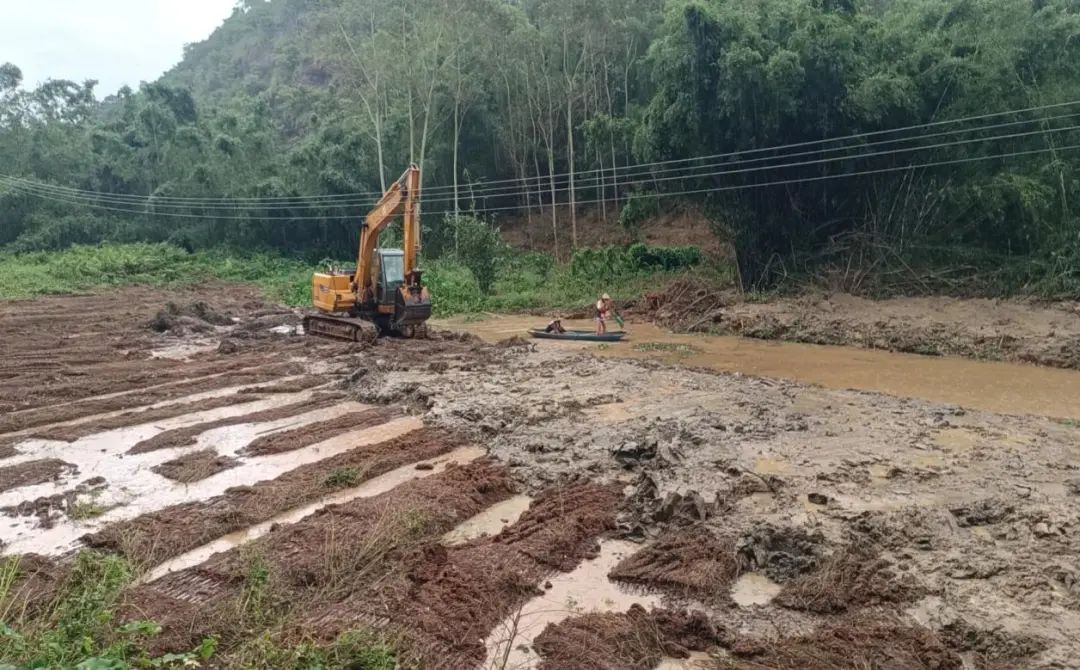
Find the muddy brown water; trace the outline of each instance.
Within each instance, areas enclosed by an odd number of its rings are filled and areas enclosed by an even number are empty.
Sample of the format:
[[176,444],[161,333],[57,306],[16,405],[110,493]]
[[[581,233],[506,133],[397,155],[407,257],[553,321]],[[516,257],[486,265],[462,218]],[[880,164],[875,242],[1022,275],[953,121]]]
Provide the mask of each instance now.
[[[731,336],[675,334],[646,323],[627,323],[628,340],[614,344],[535,340],[538,347],[556,347],[593,352],[599,355],[652,360],[754,376],[788,379],[836,389],[852,389],[920,399],[1007,414],[1026,414],[1067,419],[1080,419],[1080,371],[949,357],[935,357],[844,347],[755,340]],[[458,318],[436,322],[437,326],[470,332],[490,342],[516,336],[527,336],[527,329],[540,325],[544,319],[530,316],[494,316],[476,322]],[[589,322],[566,322],[569,328],[591,328]]]

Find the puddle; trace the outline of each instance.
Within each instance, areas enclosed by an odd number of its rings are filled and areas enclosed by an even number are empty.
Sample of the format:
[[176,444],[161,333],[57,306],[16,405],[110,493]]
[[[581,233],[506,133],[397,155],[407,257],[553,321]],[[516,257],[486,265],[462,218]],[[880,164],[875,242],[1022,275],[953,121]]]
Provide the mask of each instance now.
[[936,433],[933,437],[934,442],[947,450],[955,452],[962,452],[969,451],[975,447],[979,439],[978,435],[962,428],[949,428]]
[[215,350],[219,346],[217,342],[206,340],[208,341],[199,341],[176,344],[150,351],[149,357],[153,359],[161,359],[181,361],[187,361],[197,354],[211,352]]
[[[15,527],[3,528],[0,537],[5,543],[3,554],[34,553],[56,555],[75,547],[80,536],[104,525],[180,503],[205,499],[221,494],[227,489],[277,477],[300,466],[319,461],[364,445],[392,439],[422,427],[422,421],[411,417],[398,419],[379,426],[345,433],[320,443],[289,452],[244,460],[236,467],[188,485],[173,483],[150,471],[152,467],[190,450],[214,446],[223,454],[234,452],[270,426],[298,421],[309,423],[331,418],[342,411],[342,406],[326,408],[278,422],[232,426],[207,445],[208,433],[201,436],[199,446],[133,455],[125,453],[135,443],[168,429],[216,418],[229,411],[236,415],[297,401],[297,396],[286,396],[246,406],[243,410],[225,408],[146,425],[105,432],[71,443],[26,441],[36,458],[58,458],[79,467],[79,475],[60,482],[10,491],[0,495],[0,506],[17,504],[21,501],[60,493],[75,483],[97,476],[105,477],[110,486],[102,492],[99,502],[104,507],[116,507],[99,518],[82,522],[60,519],[52,529],[39,529],[33,517],[20,519]],[[344,403],[345,409],[367,407],[356,403]]]
[[731,598],[741,607],[749,607],[769,604],[778,594],[783,587],[764,575],[757,573],[745,573],[733,585],[731,589]]
[[754,470],[757,474],[764,475],[784,475],[791,473],[791,467],[789,463],[780,459],[766,458],[758,458],[755,464]]
[[[763,377],[784,378],[836,389],[857,389],[951,404],[1006,414],[1029,414],[1062,418],[1080,418],[1080,371],[949,357],[933,357],[845,347],[764,341],[728,336],[673,334],[648,323],[630,323],[630,341],[599,348],[594,344],[553,341],[536,341],[537,346],[592,351],[598,355],[655,360]],[[438,326],[464,330],[493,342],[523,333],[543,319],[526,316],[501,316],[468,323],[461,319],[441,321]],[[635,343],[655,342],[692,347],[674,354],[663,349],[635,350]],[[592,324],[579,322],[570,326],[591,328]]]
[[359,486],[334,493],[317,502],[287,511],[267,521],[230,534],[183,554],[156,567],[141,578],[140,583],[151,582],[171,572],[185,569],[204,562],[213,555],[247,543],[267,534],[274,525],[295,523],[328,506],[341,504],[360,498],[373,497],[387,492],[404,483],[443,472],[449,464],[465,464],[482,457],[487,453],[484,449],[476,447],[464,447],[429,462],[436,464],[433,470],[417,470],[415,463],[407,465],[367,481]]
[[527,602],[518,613],[508,618],[495,629],[485,642],[488,652],[484,667],[489,669],[500,668],[519,670],[535,668],[541,659],[532,649],[532,642],[548,624],[557,623],[569,617],[589,612],[624,612],[636,603],[648,609],[660,606],[660,596],[630,593],[607,579],[607,575],[620,561],[639,550],[641,545],[614,540],[601,542],[599,558],[584,562],[574,571],[557,575],[550,579],[551,587],[542,595]]
[[655,670],[711,670],[717,667],[715,658],[703,652],[690,652],[689,657],[684,659],[678,659],[667,657],[662,660]]
[[517,521],[522,514],[527,510],[532,501],[531,497],[523,495],[518,495],[494,505],[465,521],[443,536],[442,542],[450,546],[462,544],[474,539],[499,533],[507,526]]

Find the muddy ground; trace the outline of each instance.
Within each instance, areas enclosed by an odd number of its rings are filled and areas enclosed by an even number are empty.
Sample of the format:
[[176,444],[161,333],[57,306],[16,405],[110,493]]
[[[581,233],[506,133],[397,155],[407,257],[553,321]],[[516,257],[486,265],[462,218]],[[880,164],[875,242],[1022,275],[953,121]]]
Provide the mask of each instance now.
[[[1,539],[23,567],[7,600],[40,612],[60,591],[75,553],[87,547],[129,558],[139,575],[117,606],[119,620],[152,618],[164,628],[150,643],[156,652],[186,652],[208,634],[220,639],[214,667],[266,667],[265,645],[331,645],[358,631],[393,645],[404,668],[782,668],[1076,668],[1080,647],[1080,424],[1030,411],[1012,413],[688,367],[661,350],[638,350],[633,356],[513,340],[498,345],[438,332],[423,340],[383,340],[368,348],[296,335],[297,314],[263,304],[243,287],[176,290],[135,289],[0,305],[0,399],[8,408],[0,419]],[[18,343],[63,310],[88,315],[67,333],[46,333],[53,350]]]
[[822,294],[810,293],[794,298],[775,297],[753,302],[730,292],[719,292],[692,281],[678,281],[634,305],[633,310],[675,330],[735,335],[770,340],[849,346],[939,356],[962,356],[982,359],[1030,363],[1080,370],[1080,302],[1043,303],[1019,300],[962,299],[942,297],[906,297],[882,300],[871,300],[846,294]]

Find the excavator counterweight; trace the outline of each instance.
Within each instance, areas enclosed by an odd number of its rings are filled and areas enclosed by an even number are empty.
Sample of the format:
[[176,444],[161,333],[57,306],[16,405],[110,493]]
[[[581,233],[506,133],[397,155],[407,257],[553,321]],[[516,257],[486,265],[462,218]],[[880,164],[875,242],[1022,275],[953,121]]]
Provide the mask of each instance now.
[[[307,316],[304,322],[306,333],[354,341],[371,341],[381,334],[398,334],[410,337],[424,327],[432,312],[430,297],[422,281],[422,272],[416,264],[420,248],[420,228],[417,208],[420,191],[420,170],[415,164],[409,168],[387,191],[367,216],[361,231],[356,268],[331,270],[314,274],[312,285],[313,304],[319,313]],[[387,226],[399,216],[404,218],[404,249],[383,249],[378,246],[379,236]]]

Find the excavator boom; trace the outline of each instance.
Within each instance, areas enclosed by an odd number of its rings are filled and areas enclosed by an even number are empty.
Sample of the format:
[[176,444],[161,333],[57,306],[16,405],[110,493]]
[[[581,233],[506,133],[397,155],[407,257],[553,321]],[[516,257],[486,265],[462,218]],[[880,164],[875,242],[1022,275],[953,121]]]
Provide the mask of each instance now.
[[[417,263],[420,246],[420,227],[417,209],[420,191],[420,170],[414,165],[395,181],[369,213],[361,230],[356,268],[347,270],[335,270],[314,274],[312,288],[313,304],[320,313],[306,318],[305,325],[308,333],[350,340],[370,340],[380,332],[394,332],[409,336],[425,324],[431,314],[431,302]],[[379,236],[397,217],[403,217],[404,231],[404,249],[379,249]]]

